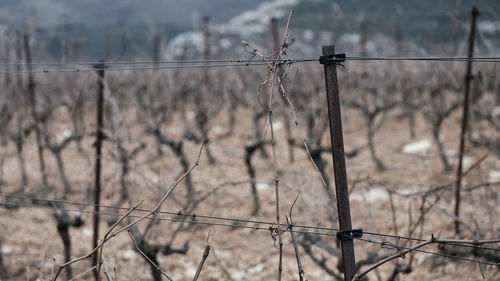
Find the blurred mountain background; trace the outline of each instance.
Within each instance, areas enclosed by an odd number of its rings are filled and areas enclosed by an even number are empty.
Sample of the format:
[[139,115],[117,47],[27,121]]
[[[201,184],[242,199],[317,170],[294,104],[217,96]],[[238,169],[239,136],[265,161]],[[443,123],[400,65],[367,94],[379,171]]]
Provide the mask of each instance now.
[[223,54],[238,55],[239,43],[242,39],[252,40],[263,49],[270,50],[269,22],[272,17],[277,17],[282,32],[289,9],[294,9],[291,25],[291,36],[297,39],[297,48],[301,54],[317,54],[321,45],[333,43],[358,55],[371,53],[398,54],[430,53],[435,54],[464,55],[471,8],[475,4],[481,12],[479,19],[480,38],[478,42],[480,52],[491,54],[498,52],[500,29],[500,2],[496,0],[464,1],[452,0],[435,1],[427,0],[412,1],[362,0],[277,0],[272,1],[258,0],[154,0],[142,1],[130,0],[112,1],[89,0],[0,0],[0,23],[4,32],[16,33],[30,30],[35,41],[35,54],[54,60],[153,58],[155,50],[161,45],[160,58],[191,58],[199,56],[203,43],[203,17],[208,17],[213,57]]

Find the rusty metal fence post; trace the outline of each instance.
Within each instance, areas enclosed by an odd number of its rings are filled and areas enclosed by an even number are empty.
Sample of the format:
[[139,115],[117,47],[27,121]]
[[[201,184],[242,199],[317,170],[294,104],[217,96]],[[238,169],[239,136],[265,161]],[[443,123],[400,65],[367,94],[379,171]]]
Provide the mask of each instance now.
[[[323,55],[320,59],[320,63],[324,64],[324,69],[329,119],[330,133],[334,171],[336,191],[338,215],[340,231],[349,233],[352,229],[351,220],[347,179],[344,149],[342,125],[340,107],[340,100],[338,88],[337,73],[336,68],[337,64],[335,56],[335,45],[323,46]],[[352,238],[350,239],[340,239],[342,251],[344,274],[344,281],[351,281],[356,271],[355,262],[354,246]]]
[[[463,103],[463,108],[460,140],[459,153],[457,172],[456,178],[455,201],[455,214],[456,218],[459,218],[460,214],[460,204],[461,198],[460,193],[462,176],[464,148],[465,146],[465,135],[467,131],[467,127],[469,111],[470,95],[470,83],[472,79],[472,60],[467,61],[467,66],[465,80],[465,93]],[[471,59],[473,58],[474,50],[474,44],[476,24],[476,20],[479,13],[478,9],[474,6],[471,12],[472,16],[469,37],[469,43],[468,58]],[[459,220],[455,219],[455,233],[458,234],[460,233],[460,224]]]

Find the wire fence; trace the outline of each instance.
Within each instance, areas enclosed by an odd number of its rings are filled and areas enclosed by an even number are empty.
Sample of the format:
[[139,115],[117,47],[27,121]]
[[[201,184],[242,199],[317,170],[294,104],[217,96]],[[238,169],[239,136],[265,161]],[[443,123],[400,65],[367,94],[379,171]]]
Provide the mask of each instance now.
[[[239,223],[251,223],[259,225],[266,225],[273,226],[277,224],[275,222],[271,222],[259,220],[255,220],[235,218],[217,216],[213,216],[181,212],[171,212],[158,210],[156,213],[172,216],[182,216],[186,217],[199,218],[223,221],[229,221]],[[66,200],[57,200],[49,199],[18,195],[12,195],[0,194],[0,197],[9,198],[15,198],[51,203],[58,203],[75,205],[82,206],[96,206],[103,208],[121,210],[127,211],[131,209],[126,207],[81,202],[70,201]],[[296,228],[312,229],[330,231],[334,232],[339,230],[338,228],[315,226],[294,224],[293,227]],[[153,211],[147,209],[135,208],[134,211],[146,213]],[[39,206],[50,208],[58,208],[54,206],[44,206],[37,204],[26,204],[34,207]],[[4,206],[16,203],[3,202]],[[120,214],[108,212],[104,214],[120,215]],[[283,228],[287,226],[287,224],[282,224]],[[77,212],[81,210],[70,210]],[[225,225],[229,227],[234,225]],[[265,230],[269,230],[269,228],[265,228]]]
[[[25,66],[30,69],[2,70],[0,70],[0,74],[11,74],[64,73],[70,73],[89,72],[103,69],[107,71],[124,71],[151,70],[211,68],[240,67],[252,67],[265,66],[270,63],[277,64],[293,64],[311,62],[318,62],[319,58],[300,58],[298,59],[269,59],[263,60],[241,59],[200,60],[153,61],[89,61],[67,62],[44,62],[28,63],[24,62],[0,63],[0,67],[6,68],[14,66],[18,67]],[[477,57],[473,58],[459,57],[368,57],[348,56],[337,61],[416,61],[439,62],[466,62],[489,63],[500,63],[500,57]],[[50,68],[35,69],[31,69],[34,66],[50,66]],[[55,67],[67,67],[65,68],[53,68]]]
[[246,64],[211,64],[195,65],[153,66],[122,67],[106,67],[103,65],[97,68],[76,68],[53,69],[45,68],[47,69],[16,70],[12,70],[0,71],[0,74],[25,74],[34,73],[32,74],[41,73],[70,73],[89,72],[93,72],[97,70],[114,71],[126,71],[149,70],[176,69],[196,69],[211,68],[232,67],[236,67],[265,66],[266,63],[257,62],[259,63]]
[[[180,219],[161,217],[156,216],[148,217],[145,219],[160,221],[180,222],[187,223],[207,225],[214,226],[219,226],[235,228],[240,228],[276,232],[277,228],[272,226],[277,224],[275,223],[267,222],[263,223],[271,226],[264,227],[257,225],[253,226],[237,224],[219,223],[215,222],[203,221],[196,220],[197,215],[187,215],[193,218],[190,220]],[[77,209],[72,209],[47,205],[42,205],[25,203],[11,202],[0,202],[0,206],[9,207],[28,207],[46,209],[59,210],[69,212],[106,215],[107,216],[119,216],[124,214],[113,213],[109,212],[85,210]],[[293,229],[293,230],[288,229],[284,230],[281,231],[298,233],[311,235],[330,236],[336,237],[336,233],[320,232],[307,231],[297,230]],[[132,218],[142,218],[142,216],[134,215],[127,215],[127,217]],[[308,226],[308,228],[315,228],[312,226]],[[179,216],[183,217],[183,214],[179,214]],[[241,221],[241,219],[233,219],[236,220]],[[293,227],[297,227],[294,224]]]
[[[63,62],[34,62],[30,63],[24,62],[6,62],[0,63],[0,67],[19,66],[56,66],[79,65],[93,66],[110,65],[126,65],[149,64],[157,65],[164,64],[180,64],[184,65],[189,64],[205,64],[228,63],[234,64],[243,63],[251,65],[257,63],[293,63],[314,62],[318,62],[320,58],[316,57],[317,58],[301,58],[279,59],[268,58],[264,60],[260,59],[245,59],[241,58],[237,59],[224,59],[202,60],[152,60],[136,61],[132,60],[128,61],[85,61]],[[500,57],[474,57],[470,58],[466,57],[386,57],[373,57],[347,56],[341,60],[362,61],[431,61],[454,62],[482,62],[495,63],[500,62]]]
[[362,57],[352,56],[350,57],[346,57],[346,60],[355,61],[418,61],[451,62],[473,62],[494,63],[500,63],[500,57],[475,57],[471,58],[465,57]]
[[414,249],[410,247],[395,245],[386,241],[377,241],[372,239],[368,239],[352,237],[356,240],[365,242],[379,245],[383,248],[388,249],[394,249],[399,251],[400,249],[409,250],[421,253],[433,255],[443,257],[449,258],[462,261],[470,262],[484,265],[497,267],[500,268],[500,263],[496,263],[484,261],[457,256],[441,253],[426,250],[418,249]]
[[274,59],[270,58],[265,60],[245,59],[226,59],[204,60],[176,60],[168,61],[162,60],[156,61],[152,60],[144,61],[86,61],[64,62],[35,62],[31,63],[21,62],[4,63],[0,63],[0,66],[6,67],[7,66],[55,66],[78,65],[88,65],[92,66],[107,65],[125,65],[148,64],[152,64],[156,65],[163,64],[203,64],[226,63],[245,63],[252,64],[257,62],[286,63],[292,63],[318,61],[318,58],[300,59]]
[[[277,231],[276,223],[266,221],[236,218],[189,213],[180,212],[156,211],[157,215],[146,217],[150,220],[177,222],[204,225],[257,230],[270,232],[271,234]],[[45,202],[47,205],[32,203],[6,202],[0,202],[0,206],[9,207],[26,207],[59,210],[69,212],[96,214],[100,214],[108,216],[120,216],[124,214],[110,212],[65,208],[53,205],[53,203],[64,204],[68,204],[78,206],[97,206],[104,208],[119,210],[130,210],[130,208],[119,206],[62,200],[40,198],[24,195],[14,195],[0,194],[0,197],[30,200],[33,202]],[[330,227],[294,224],[292,225],[282,224],[282,232],[291,232],[306,235],[312,235],[337,237],[337,232],[341,229]],[[484,265],[500,267],[500,263],[489,262],[425,250],[415,249],[414,251],[422,253],[440,256],[463,261],[476,263]],[[401,249],[411,249],[411,247],[401,246],[388,241],[379,241],[372,239],[368,239],[356,237],[351,238],[361,241],[379,245],[383,248],[400,250]],[[403,239],[418,242],[428,241],[426,239],[366,231],[362,234],[397,239],[397,241]],[[442,244],[453,246],[500,252],[500,248],[487,247],[480,245],[475,245],[445,242],[436,242]],[[134,211],[151,213],[153,211],[147,209],[135,208]],[[141,216],[129,214],[128,217],[133,218],[141,218]],[[174,217],[168,217],[158,216],[158,214],[172,216]],[[245,225],[239,223],[251,223],[256,225]],[[191,217],[190,221],[182,218],[182,217]]]

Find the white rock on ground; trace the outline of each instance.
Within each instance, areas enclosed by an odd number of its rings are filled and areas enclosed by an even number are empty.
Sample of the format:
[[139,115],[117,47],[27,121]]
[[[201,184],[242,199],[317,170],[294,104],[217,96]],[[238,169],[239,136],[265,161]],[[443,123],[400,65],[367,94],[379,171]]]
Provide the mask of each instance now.
[[223,127],[219,126],[216,126],[212,128],[211,132],[212,132],[217,135],[221,135],[225,133],[226,131]]
[[258,183],[257,182],[256,187],[258,191],[262,191],[267,189],[271,186],[267,183]]
[[373,188],[369,190],[366,196],[367,197],[367,201],[371,203],[376,202],[385,201],[389,200],[389,194],[385,189],[379,188]]
[[406,144],[403,148],[403,153],[408,154],[423,154],[428,152],[432,145],[430,141],[426,139],[424,140],[423,140]]
[[62,130],[56,134],[56,143],[60,144],[61,143],[67,138],[71,136],[72,132],[72,131],[68,129],[64,129]]
[[281,130],[283,127],[283,123],[280,121],[275,121],[277,122],[273,122],[273,130],[278,131],[276,130]]
[[366,201],[366,202],[371,203],[380,202],[384,202],[389,200],[389,194],[385,189],[379,188],[372,188],[372,189],[365,191],[360,191],[364,193],[362,194],[357,193],[355,194],[351,194],[350,198],[351,200],[363,202],[363,197],[365,197]]
[[489,181],[491,182],[495,182],[500,181],[500,170],[490,170],[489,175]]
[[468,168],[476,162],[476,159],[474,157],[470,156],[464,156],[463,161],[463,165],[464,169],[467,169]]
[[445,151],[445,155],[449,157],[457,157],[458,155],[458,151],[457,151],[454,149],[446,149]]
[[12,253],[12,248],[10,246],[6,245],[2,245],[1,252],[4,255],[8,255]]
[[124,250],[121,254],[121,256],[122,260],[128,261],[126,260],[132,260],[136,258],[136,252],[130,249],[126,249],[128,250]]
[[231,278],[237,281],[244,280],[244,278],[246,274],[244,271],[236,271],[232,273],[231,274]]
[[256,274],[262,272],[264,268],[264,265],[263,264],[259,264],[249,269],[248,272],[251,275]]
[[363,201],[363,196],[360,194],[356,193],[352,193],[348,196],[350,196],[350,200],[355,201]]
[[92,237],[93,235],[93,230],[88,228],[84,228],[83,231],[83,235],[86,237]]
[[417,191],[416,189],[398,189],[397,192],[402,195],[408,195],[413,193]]
[[191,267],[187,267],[185,270],[185,276],[192,277],[194,277],[195,273],[196,275],[197,268]]

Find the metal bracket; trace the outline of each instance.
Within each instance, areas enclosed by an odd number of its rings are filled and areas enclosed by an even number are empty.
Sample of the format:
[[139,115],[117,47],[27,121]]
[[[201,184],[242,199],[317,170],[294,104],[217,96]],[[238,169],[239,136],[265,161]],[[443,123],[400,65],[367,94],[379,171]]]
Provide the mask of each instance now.
[[362,229],[354,229],[350,230],[342,230],[337,232],[336,235],[337,239],[341,241],[351,240],[354,238],[361,238],[363,234],[363,233]]
[[339,54],[330,55],[324,56],[320,56],[319,59],[320,64],[327,65],[337,64],[343,62],[345,62],[346,58],[346,57],[345,53],[341,53]]
[[94,68],[98,70],[103,70],[109,67],[110,66],[106,65],[104,61],[102,61],[99,63],[94,65]]

